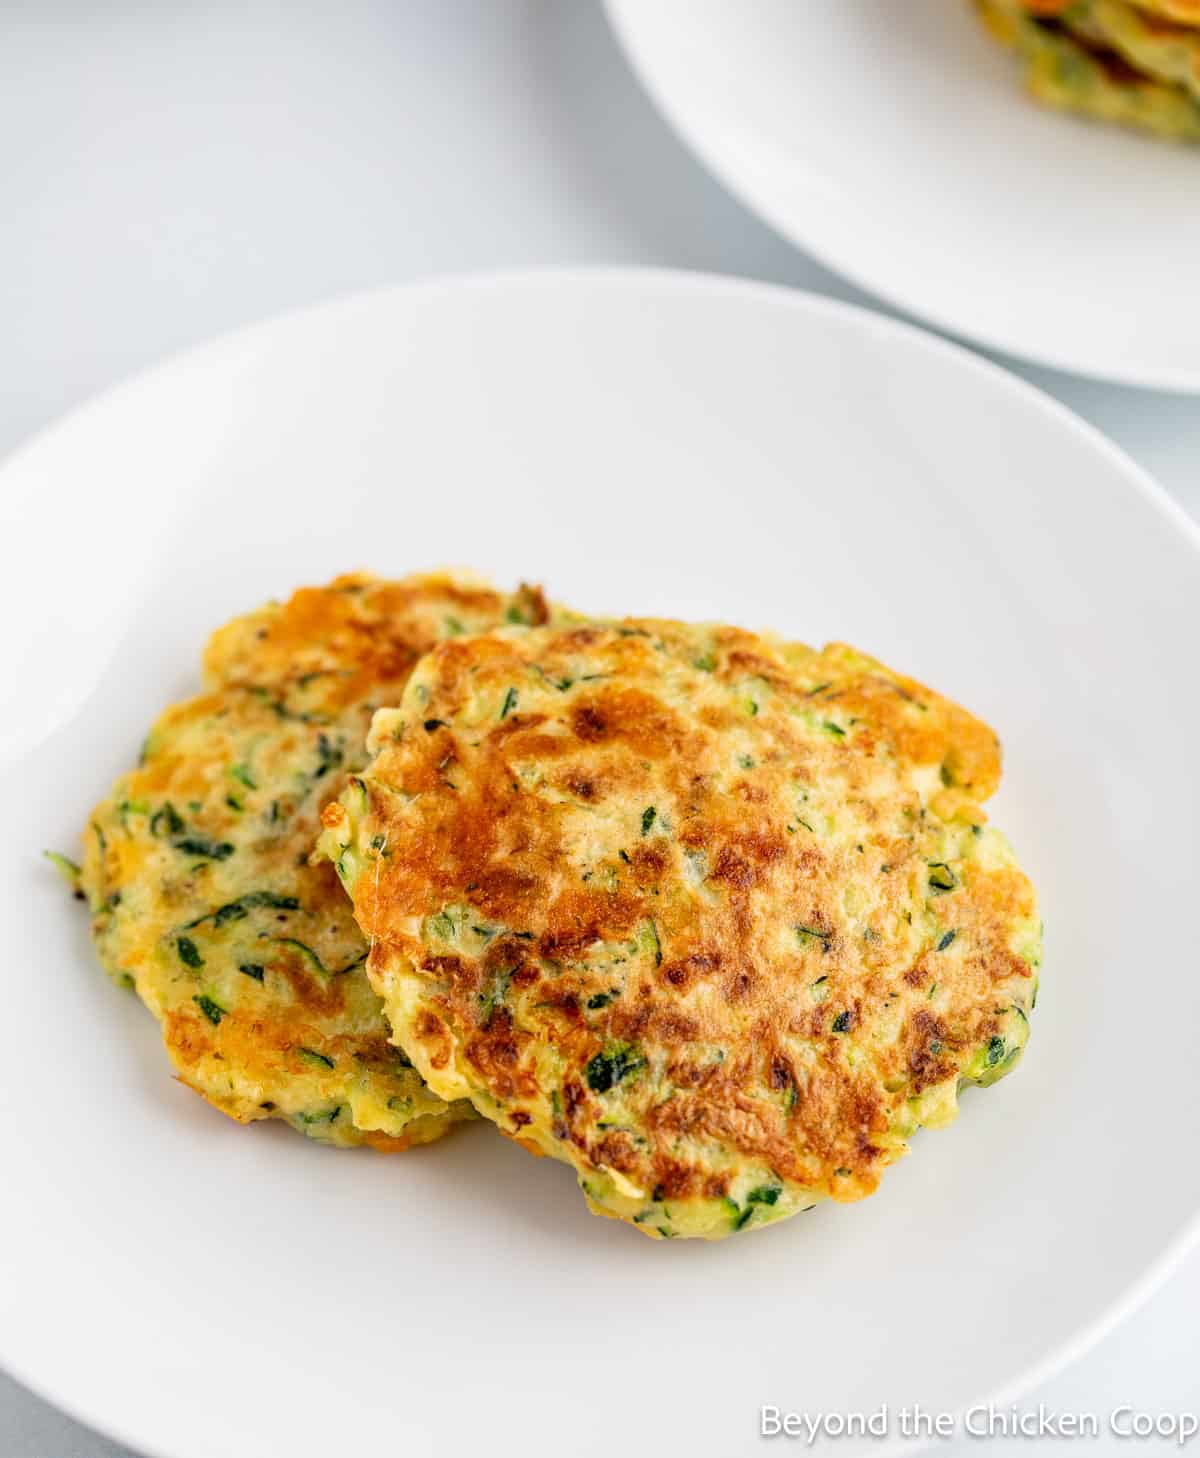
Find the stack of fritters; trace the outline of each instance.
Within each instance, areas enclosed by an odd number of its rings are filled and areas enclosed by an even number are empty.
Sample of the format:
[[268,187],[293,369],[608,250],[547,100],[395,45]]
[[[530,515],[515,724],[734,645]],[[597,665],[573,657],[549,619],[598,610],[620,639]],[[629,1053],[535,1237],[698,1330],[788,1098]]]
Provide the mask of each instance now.
[[208,692],[165,713],[151,731],[141,761],[92,815],[81,876],[102,963],[157,1015],[178,1077],[241,1123],[274,1115],[324,1142],[396,1150],[433,1140],[476,1112],[531,1150],[572,1164],[591,1208],[658,1236],[718,1237],[778,1220],[824,1199],[868,1195],[917,1127],[949,1121],[961,1082],[991,1083],[1012,1068],[1025,1044],[1041,955],[1032,887],[979,807],[1000,779],[996,738],[967,712],[848,647],[813,650],[733,628],[636,619],[583,622],[527,587],[512,595],[442,573],[395,582],[348,576],[237,620],[213,636],[204,659]]
[[1020,53],[1027,89],[1037,100],[1052,107],[1142,129],[1172,140],[1200,140],[1200,0],[974,0],[991,33]]

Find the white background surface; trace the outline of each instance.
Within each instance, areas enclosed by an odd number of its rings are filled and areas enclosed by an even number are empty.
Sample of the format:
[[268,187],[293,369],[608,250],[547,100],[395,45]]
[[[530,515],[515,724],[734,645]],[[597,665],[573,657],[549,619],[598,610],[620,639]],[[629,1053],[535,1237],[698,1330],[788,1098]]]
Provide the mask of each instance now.
[[[753,275],[852,298],[858,295],[779,241],[722,194],[672,138],[632,81],[595,5],[579,0],[382,0],[377,4],[72,4],[43,0],[0,10],[0,361],[0,452],[98,389],[165,354],[227,328],[342,291],[437,272],[511,264],[596,262],[665,264]],[[1200,1258],[1195,1257],[1141,1313],[1024,1404],[1102,1414],[1121,1401],[1154,1411],[1200,1408],[1195,1342],[1200,1296]],[[1121,443],[1194,513],[1200,516],[1200,401],[1125,390],[1022,369]],[[119,1452],[0,1378],[1,1458],[93,1458]],[[1088,1451],[1129,1451],[1130,1443],[1084,1444]]]

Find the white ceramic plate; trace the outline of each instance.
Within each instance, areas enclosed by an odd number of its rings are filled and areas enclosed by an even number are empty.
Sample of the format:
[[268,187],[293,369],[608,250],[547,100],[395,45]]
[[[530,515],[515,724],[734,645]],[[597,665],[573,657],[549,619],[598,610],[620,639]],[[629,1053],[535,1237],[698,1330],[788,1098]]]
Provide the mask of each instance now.
[[952,332],[1051,366],[1137,385],[1200,391],[1200,292],[1192,285],[1200,244],[1200,149],[1171,146],[1042,110],[1024,98],[1014,58],[987,36],[965,0],[615,0],[607,0],[614,25],[644,83],[677,129],[729,188],[783,234],[862,286]]
[[[1192,669],[1200,593],[1196,533],[1125,457],[1055,403],[963,351],[867,313],[769,288],[679,275],[580,273],[438,284],[359,297],[231,336],[119,389],[35,441],[0,474],[12,558],[0,580],[0,620],[41,652],[7,712],[10,742],[41,736],[0,781],[6,819],[3,1199],[0,1203],[0,1361],[55,1402],[148,1453],[185,1458],[326,1458],[333,1452],[555,1455],[688,1452],[718,1458],[756,1452],[759,1405],[836,1412],[915,1402],[942,1410],[1017,1389],[1082,1347],[1166,1269],[1200,1209],[1195,1063],[1200,996],[1188,910],[1200,880],[1195,736],[1200,685]],[[566,1167],[533,1159],[483,1125],[405,1157],[327,1151],[278,1126],[237,1129],[168,1077],[151,1020],[93,965],[83,914],[36,854],[43,844],[70,850],[89,807],[131,758],[160,704],[192,688],[205,630],[268,595],[360,565],[398,574],[448,560],[538,580],[579,607],[723,618],[819,640],[842,635],[962,699],[1003,731],[1008,779],[995,808],[1040,887],[1049,929],[1043,992],[1024,1066],[992,1091],[969,1094],[952,1130],[922,1134],[875,1198],[721,1244],[655,1244],[587,1213]]]

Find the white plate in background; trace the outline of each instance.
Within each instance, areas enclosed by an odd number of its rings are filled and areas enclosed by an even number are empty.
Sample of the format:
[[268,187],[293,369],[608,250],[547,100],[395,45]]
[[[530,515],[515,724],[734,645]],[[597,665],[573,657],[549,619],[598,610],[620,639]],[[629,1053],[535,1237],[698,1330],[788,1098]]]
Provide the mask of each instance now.
[[[726,1458],[757,1452],[759,1406],[834,1412],[1007,1400],[1083,1348],[1162,1276],[1195,1231],[1200,1201],[1194,1063],[1200,996],[1188,908],[1200,879],[1194,627],[1200,616],[1198,532],[1124,456],[1055,402],[963,350],[864,311],[764,286],[670,274],[577,271],[451,281],[358,296],[229,336],[120,387],[35,440],[0,472],[11,555],[0,581],[0,619],[16,640],[36,625],[39,648],[7,712],[13,760],[0,780],[8,827],[0,899],[6,938],[0,1362],[50,1400],[144,1452],[174,1458],[321,1458],[338,1451],[609,1458],[616,1446]],[[395,575],[448,561],[476,566],[510,585],[525,576],[580,608],[723,618],[815,640],[844,637],[965,702],[1002,732],[1008,768],[994,811],[1038,885],[1049,929],[1041,997],[1023,1066],[991,1091],[970,1091],[951,1130],[922,1133],[875,1197],[724,1242],[655,1243],[587,1213],[566,1167],[533,1159],[482,1124],[403,1157],[323,1149],[278,1126],[238,1129],[170,1079],[152,1020],[93,964],[84,914],[37,855],[43,844],[70,851],[90,806],[131,758],[162,703],[192,689],[205,632],[267,596],[359,566]]]
[[948,331],[1045,365],[1132,385],[1200,392],[1200,292],[1192,284],[1200,248],[1200,148],[1175,145],[1042,109],[1023,95],[1017,60],[987,34],[965,0],[606,0],[616,30],[642,82],[681,135],[730,189],[785,236],[868,290]]

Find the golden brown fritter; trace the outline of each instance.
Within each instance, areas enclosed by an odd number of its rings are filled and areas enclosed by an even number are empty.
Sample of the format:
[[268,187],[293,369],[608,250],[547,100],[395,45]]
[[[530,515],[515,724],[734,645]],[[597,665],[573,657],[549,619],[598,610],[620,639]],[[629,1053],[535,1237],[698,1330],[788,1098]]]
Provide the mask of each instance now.
[[989,1083],[1011,1068],[1025,1042],[1041,943],[1032,887],[977,806],[999,781],[996,738],[967,712],[844,645],[817,652],[729,628],[634,620],[619,625],[513,630],[441,645],[416,668],[399,708],[377,714],[369,741],[376,758],[326,810],[320,852],[334,861],[372,945],[368,969],[398,1040],[435,1093],[470,1100],[512,1138],[573,1165],[593,1210],[632,1221],[648,1234],[717,1237],[791,1214],[826,1196],[845,1201],[869,1194],[915,1127],[952,1118],[960,1080]]
[[[1114,6],[1103,10],[1083,4],[1060,8],[1055,0],[1039,0],[1036,12],[1019,0],[975,0],[977,11],[994,36],[1017,51],[1024,68],[1024,83],[1030,95],[1048,107],[1148,131],[1168,140],[1200,141],[1200,103],[1189,86],[1140,71],[1129,59],[1139,47],[1144,62],[1152,52],[1160,60],[1180,47],[1148,46],[1145,24],[1138,22],[1136,11],[1118,17]],[[1172,63],[1181,73],[1192,62],[1189,55],[1174,58]],[[1100,19],[1119,28],[1119,36],[1101,27]]]
[[1125,0],[1078,0],[1062,16],[1062,23],[1070,33],[1094,48],[1106,48],[1120,56],[1129,66],[1150,80],[1181,87],[1195,97],[1200,95],[1200,30],[1149,14]]
[[[1200,0],[1134,0],[1136,8],[1151,19],[1160,19],[1183,26],[1200,26]],[[1060,18],[1070,11],[1079,9],[1087,5],[1087,0],[1019,0],[1022,6],[1028,13],[1045,18]]]
[[440,638],[512,621],[543,623],[547,609],[537,589],[509,595],[441,573],[392,582],[350,575],[235,620],[212,636],[205,655],[206,694],[166,710],[150,732],[139,767],[124,776],[91,817],[81,884],[93,908],[95,941],[101,961],[117,980],[131,983],[162,1025],[167,1049],[180,1079],[241,1123],[273,1115],[326,1142],[397,1149],[436,1138],[472,1111],[464,1101],[449,1106],[430,1092],[390,1037],[365,971],[366,944],[331,868],[307,864],[323,806],[366,761],[365,738],[374,708],[398,700],[415,661]]

